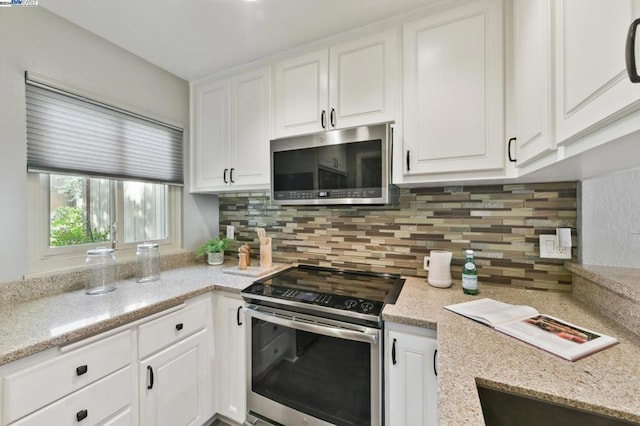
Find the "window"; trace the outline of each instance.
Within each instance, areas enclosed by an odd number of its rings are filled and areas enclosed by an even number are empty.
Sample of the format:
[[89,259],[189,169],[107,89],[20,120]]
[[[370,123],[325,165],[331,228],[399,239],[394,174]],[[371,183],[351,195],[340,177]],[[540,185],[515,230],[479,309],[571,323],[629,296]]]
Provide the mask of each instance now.
[[[115,243],[120,240],[126,244],[153,240],[160,241],[168,239],[169,187],[165,185],[131,181],[120,182],[106,179],[50,174],[49,179],[49,247],[62,247],[98,243]],[[117,238],[118,223],[122,228],[122,238]],[[115,207],[121,205],[121,210]]]
[[137,243],[152,241],[161,244],[161,253],[180,250],[182,163],[182,130],[54,87],[26,76],[27,119],[27,160],[29,195],[28,217],[30,250],[29,275],[37,275],[54,270],[82,266],[87,249],[103,246],[116,248],[118,258],[134,257]]

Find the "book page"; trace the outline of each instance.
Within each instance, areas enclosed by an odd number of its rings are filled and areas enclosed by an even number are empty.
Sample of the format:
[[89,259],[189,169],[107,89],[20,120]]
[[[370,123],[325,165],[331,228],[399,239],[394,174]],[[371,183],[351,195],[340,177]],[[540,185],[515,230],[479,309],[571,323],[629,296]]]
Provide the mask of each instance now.
[[511,336],[569,360],[575,360],[612,345],[617,342],[616,338],[599,334],[547,315],[537,315],[530,318],[497,326],[496,329]]
[[538,315],[537,310],[529,306],[508,304],[487,298],[480,299],[447,306],[444,308],[451,311],[470,318],[488,325],[494,327],[501,324]]

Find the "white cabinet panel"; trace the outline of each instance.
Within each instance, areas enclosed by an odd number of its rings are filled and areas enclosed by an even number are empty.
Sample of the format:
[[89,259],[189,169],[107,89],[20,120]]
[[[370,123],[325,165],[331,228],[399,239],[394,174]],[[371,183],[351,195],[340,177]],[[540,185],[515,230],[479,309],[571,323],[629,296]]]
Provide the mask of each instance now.
[[436,364],[437,344],[434,331],[405,326],[399,327],[389,324],[386,331],[385,342],[386,351],[385,356],[386,382],[385,392],[387,396],[386,407],[386,423],[400,426],[409,425],[420,425],[437,426],[437,389]]
[[223,296],[219,292],[216,296],[214,328],[217,351],[216,390],[216,400],[218,404],[218,412],[239,423],[243,423],[246,416],[246,330],[245,319],[242,309],[244,303],[240,298]]
[[9,423],[97,380],[121,368],[130,364],[132,356],[131,331],[126,331],[77,349],[48,361],[17,372],[4,377],[3,394],[3,421]]
[[461,172],[504,168],[504,107],[502,2],[498,0],[482,0],[404,25],[404,144],[406,155],[405,174],[423,174]]
[[275,64],[275,128],[277,137],[282,137],[320,131],[327,127],[328,81],[328,55],[327,50],[322,50]]
[[142,425],[168,426],[181,425],[201,425],[211,416],[211,410],[207,342],[207,332],[203,330],[140,362],[139,367],[140,402],[140,420]]
[[58,426],[97,425],[118,411],[132,403],[131,386],[131,366],[126,367],[88,386],[12,424],[12,426],[31,426],[54,425]]
[[275,137],[284,137],[340,128],[344,128],[395,120],[396,115],[398,84],[397,85],[398,43],[398,35],[396,29],[384,32],[283,61],[275,64]]
[[242,74],[231,78],[230,87],[231,126],[230,165],[233,169],[233,187],[243,186],[263,185],[269,182],[269,172],[270,168],[269,155],[269,130],[270,74],[267,69],[261,69],[255,72]]
[[551,0],[519,0],[514,3],[514,19],[513,32],[514,40],[516,123],[517,149],[515,155],[517,159],[516,166],[523,166],[540,156],[554,149],[555,144],[551,127],[551,104],[552,100],[551,85]]
[[215,192],[254,189],[267,189],[269,182],[269,125],[270,103],[270,69],[266,67],[217,81],[193,84],[191,89],[193,102],[192,109],[194,130],[191,140],[191,172],[192,192]]
[[206,306],[209,302],[207,299],[187,306],[183,309],[181,309],[139,326],[138,335],[139,358],[144,358],[150,354],[170,345],[200,330],[206,328],[207,324],[207,315],[209,311]]
[[192,190],[198,190],[225,186],[225,169],[228,169],[229,155],[229,111],[228,107],[229,87],[228,80],[210,83],[204,86],[193,89],[195,98],[195,116],[194,120],[195,128],[191,150]]
[[391,30],[384,33],[361,39],[330,48],[330,78],[330,88],[329,123],[332,128],[345,128],[381,122],[393,121],[396,116],[396,95],[398,91],[396,67],[399,61],[396,56],[398,39],[396,30]]
[[630,83],[625,71],[624,50],[627,28],[640,11],[638,2],[634,0],[621,0],[613,2],[606,0],[560,0],[555,2],[555,55],[557,59],[555,72],[556,94],[555,105],[556,135],[558,144],[569,142],[582,132],[594,126],[603,124],[614,115],[620,115],[630,112],[626,108],[637,109],[638,105],[630,106],[640,99],[640,85]]

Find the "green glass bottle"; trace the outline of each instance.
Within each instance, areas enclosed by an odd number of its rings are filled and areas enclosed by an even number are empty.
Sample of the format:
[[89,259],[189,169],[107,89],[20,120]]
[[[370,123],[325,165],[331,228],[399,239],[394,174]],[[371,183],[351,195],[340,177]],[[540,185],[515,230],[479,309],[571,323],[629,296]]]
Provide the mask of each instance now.
[[474,295],[478,295],[478,283],[477,268],[474,259],[473,254],[473,250],[465,250],[465,262],[463,267],[462,276],[462,285],[464,294]]

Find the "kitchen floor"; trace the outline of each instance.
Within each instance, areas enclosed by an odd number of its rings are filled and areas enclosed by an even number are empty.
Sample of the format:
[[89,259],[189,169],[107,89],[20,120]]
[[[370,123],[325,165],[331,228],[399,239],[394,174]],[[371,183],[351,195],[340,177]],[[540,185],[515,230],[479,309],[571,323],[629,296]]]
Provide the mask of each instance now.
[[230,424],[225,422],[225,421],[218,419],[214,421],[214,423],[210,426],[234,426]]

